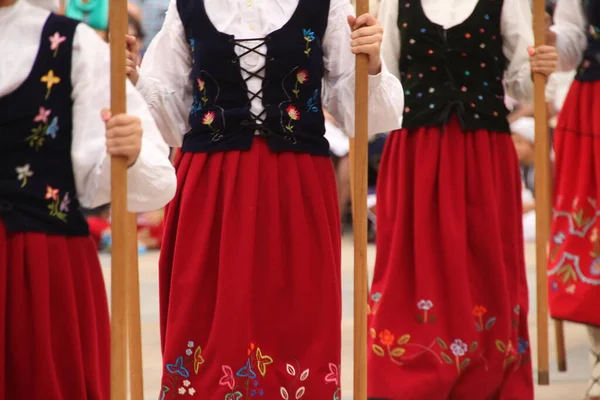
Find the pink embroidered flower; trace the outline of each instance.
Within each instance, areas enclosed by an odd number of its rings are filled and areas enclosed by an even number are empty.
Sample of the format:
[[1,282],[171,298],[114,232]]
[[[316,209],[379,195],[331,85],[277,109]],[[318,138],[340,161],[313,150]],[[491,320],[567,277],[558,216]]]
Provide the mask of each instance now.
[[50,43],[51,41],[50,49],[54,51],[58,50],[59,45],[65,41],[66,37],[65,36],[61,36],[58,32],[55,32],[54,35],[49,37]]
[[197,79],[197,83],[199,91],[203,92],[205,89],[205,81],[199,78]]
[[202,120],[202,124],[206,125],[211,126],[214,121],[215,117],[215,113],[211,111],[208,111],[204,116]]
[[326,383],[333,383],[336,385],[340,384],[339,383],[339,370],[338,366],[332,363],[329,363],[329,370],[330,372],[325,378]]
[[46,124],[51,113],[51,110],[48,110],[43,107],[40,107],[38,115],[34,118],[34,122],[41,122],[45,124]]
[[290,119],[295,121],[300,120],[300,114],[298,110],[295,106],[291,105],[287,107],[286,112],[287,112]]
[[298,83],[303,84],[308,81],[309,74],[308,71],[304,70],[300,70],[296,75]]
[[235,385],[235,380],[233,372],[230,366],[225,365],[221,367],[224,374],[221,378],[219,382],[219,385],[229,387],[232,391]]
[[49,200],[47,199],[57,200],[58,195],[59,191],[58,189],[55,189],[50,186],[48,186],[46,187],[47,191],[45,197],[45,199]]

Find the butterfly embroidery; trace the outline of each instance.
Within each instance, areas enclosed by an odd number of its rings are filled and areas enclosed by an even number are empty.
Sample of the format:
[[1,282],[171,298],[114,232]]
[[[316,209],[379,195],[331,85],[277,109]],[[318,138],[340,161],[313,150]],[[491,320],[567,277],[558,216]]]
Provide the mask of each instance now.
[[256,379],[256,373],[252,370],[251,366],[251,362],[248,358],[246,365],[239,370],[237,371],[236,375],[240,377],[246,377],[250,379]]
[[190,376],[189,372],[183,365],[183,357],[180,356],[176,361],[175,364],[167,364],[166,367],[169,373],[175,374],[179,374],[181,376],[185,378],[187,378]]
[[263,377],[266,375],[266,366],[271,364],[273,363],[273,359],[269,356],[265,355],[263,355],[259,347],[256,351],[257,366],[259,371]]
[[233,372],[230,366],[222,366],[222,370],[224,374],[222,378],[220,379],[219,384],[222,386],[226,386],[230,388],[231,390],[234,388],[235,384],[235,379],[233,373]]
[[204,363],[204,359],[202,355],[202,351],[200,347],[197,347],[197,348],[194,354],[194,370],[197,375],[200,365]]
[[335,383],[335,385],[338,385],[339,381],[339,370],[338,366],[332,363],[329,363],[329,367],[330,373],[325,377],[325,381],[328,383]]

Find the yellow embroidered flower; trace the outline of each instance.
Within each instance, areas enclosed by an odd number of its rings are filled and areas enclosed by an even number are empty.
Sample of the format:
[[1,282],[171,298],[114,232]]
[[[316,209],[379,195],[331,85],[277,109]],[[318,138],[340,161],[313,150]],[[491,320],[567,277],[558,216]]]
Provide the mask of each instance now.
[[56,76],[55,75],[53,70],[51,68],[47,74],[43,76],[40,80],[42,83],[46,83],[47,91],[47,93],[45,99],[48,99],[49,95],[53,86],[61,82],[61,81],[60,77]]

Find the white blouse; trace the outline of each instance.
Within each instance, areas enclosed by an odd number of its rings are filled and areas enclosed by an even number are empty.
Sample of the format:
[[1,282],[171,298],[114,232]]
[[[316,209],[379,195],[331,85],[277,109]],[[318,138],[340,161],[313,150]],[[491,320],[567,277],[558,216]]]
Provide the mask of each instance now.
[[587,21],[583,8],[581,0],[559,0],[556,6],[554,16],[554,24],[551,28],[557,35],[556,49],[559,55],[559,70],[564,71],[569,71],[577,68],[581,62],[583,57],[583,53],[587,45],[587,39],[586,35]]
[[[193,100],[192,85],[189,79],[192,62],[191,53],[176,5],[176,0],[171,0],[163,27],[154,39],[144,57],[137,86],[146,99],[162,133],[170,146],[181,146],[183,134],[189,131],[188,117]],[[354,72],[355,58],[350,49],[350,29],[346,17],[354,13],[350,0],[331,0],[328,24],[323,41],[325,71],[324,80],[324,105],[337,121],[348,136],[354,136]],[[241,38],[263,37],[280,28],[289,20],[297,7],[299,0],[204,0],[205,8],[210,19],[219,31]],[[400,127],[404,100],[401,83],[385,69],[378,76],[369,76],[369,134],[391,131]],[[241,57],[240,65],[252,72],[260,71],[265,63],[264,57],[251,53]],[[249,91],[257,92],[261,89],[262,79],[254,77],[247,81]],[[263,109],[261,99],[254,99],[251,104],[252,113],[260,114]],[[237,48],[238,55],[244,50]],[[257,49],[264,53],[265,47]],[[243,72],[244,79],[250,76]]]
[[[529,61],[528,47],[533,45],[532,14],[529,0],[504,0],[501,18],[501,31],[503,39],[503,52],[509,63],[504,78],[507,94],[521,103],[532,103],[533,86]],[[399,0],[382,0],[379,7],[379,16],[384,29],[384,36],[382,48],[383,57],[388,69],[399,76],[400,46],[400,32],[397,24]],[[464,22],[473,12],[479,0],[416,0],[421,2],[426,15],[431,21],[448,29]]]
[[[79,201],[85,208],[93,208],[110,202],[110,157],[106,155],[105,136],[105,125],[100,116],[101,109],[110,107],[110,61],[108,45],[88,26],[81,24],[77,27],[74,38],[72,60],[73,138],[71,152],[76,187]],[[163,140],[141,95],[128,82],[127,91],[127,113],[141,118],[144,132],[141,153],[136,163],[128,170],[128,202],[130,211],[139,212],[155,210],[164,206],[174,195],[176,188],[176,179],[174,169],[168,158],[169,148]],[[15,91],[26,79],[33,66],[40,44],[41,33],[49,12],[21,0],[12,6],[0,8],[0,48],[2,52],[0,59],[0,98]]]

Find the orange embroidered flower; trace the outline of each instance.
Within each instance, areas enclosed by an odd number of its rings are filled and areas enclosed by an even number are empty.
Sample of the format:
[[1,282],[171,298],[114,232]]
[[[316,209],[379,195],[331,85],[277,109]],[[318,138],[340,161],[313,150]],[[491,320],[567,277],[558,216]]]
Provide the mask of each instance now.
[[473,307],[473,315],[478,318],[480,318],[484,316],[487,312],[486,308],[480,305]]
[[205,89],[205,81],[199,78],[198,77],[197,82],[199,91],[203,92]]
[[308,81],[308,77],[309,77],[308,71],[304,70],[300,70],[297,74],[296,76],[298,83],[302,84]]
[[215,113],[211,111],[209,111],[204,115],[202,120],[202,124],[210,126],[214,121],[215,117]]
[[57,198],[59,191],[58,189],[55,189],[50,186],[48,186],[46,187],[47,191],[45,197],[45,199],[48,199],[57,200]]
[[252,355],[251,354],[255,349],[255,345],[254,343],[250,343],[250,346],[248,350],[248,356]]
[[385,331],[380,332],[379,337],[382,344],[386,346],[391,346],[394,342],[395,337],[394,336],[388,329],[383,330]]
[[298,110],[295,106],[291,105],[287,107],[286,112],[287,112],[289,117],[293,120],[296,121],[300,119],[300,114]]

